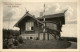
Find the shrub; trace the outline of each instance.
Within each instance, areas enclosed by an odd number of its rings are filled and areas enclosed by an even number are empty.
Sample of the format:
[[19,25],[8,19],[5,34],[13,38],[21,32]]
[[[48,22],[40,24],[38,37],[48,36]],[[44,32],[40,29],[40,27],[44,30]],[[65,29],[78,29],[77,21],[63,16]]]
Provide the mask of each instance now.
[[18,40],[21,45],[23,42],[23,40],[21,36],[20,35]]
[[16,38],[13,43],[15,45],[13,46],[18,46],[18,40]]

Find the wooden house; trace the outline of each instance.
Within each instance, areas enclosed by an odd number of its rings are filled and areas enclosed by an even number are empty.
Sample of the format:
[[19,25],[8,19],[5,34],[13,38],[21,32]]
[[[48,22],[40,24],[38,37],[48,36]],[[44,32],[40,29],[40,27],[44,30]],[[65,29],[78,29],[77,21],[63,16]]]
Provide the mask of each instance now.
[[[20,29],[20,36],[21,34],[22,38],[32,40],[34,39],[35,40],[39,39],[37,40],[51,40],[55,38],[57,36],[59,38],[60,38],[60,34],[61,30],[63,24],[65,24],[65,17],[64,12],[62,13],[55,14],[49,15],[45,15],[45,16],[36,18],[28,12],[26,12],[26,13],[14,26],[21,28]],[[43,31],[43,29],[44,31],[44,27],[46,31],[45,30],[45,35]],[[43,26],[45,22],[46,26],[45,27]],[[43,21],[44,17],[45,17],[45,21]]]

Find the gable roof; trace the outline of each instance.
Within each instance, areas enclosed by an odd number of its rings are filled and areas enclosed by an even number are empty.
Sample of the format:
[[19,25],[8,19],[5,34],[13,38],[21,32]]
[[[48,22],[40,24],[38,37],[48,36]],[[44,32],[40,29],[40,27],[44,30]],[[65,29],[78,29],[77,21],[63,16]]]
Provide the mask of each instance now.
[[21,21],[27,16],[29,16],[37,21],[42,24],[43,24],[43,23],[34,17],[34,16],[27,12],[16,24],[14,26],[18,27],[18,25],[20,22]]
[[56,14],[47,15],[37,18],[38,19],[43,19],[44,17],[47,18],[53,18],[57,17],[64,16],[64,13],[60,13]]
[[[45,24],[38,19],[44,19],[44,17],[47,18],[58,18],[62,16],[66,16],[64,15],[67,10],[64,11],[64,12],[56,14],[46,15],[41,17],[35,18],[34,16],[27,12],[26,13],[14,26],[18,27],[18,25],[20,22],[21,21],[27,16],[29,16],[37,21],[42,24]],[[65,21],[65,17],[63,20]]]

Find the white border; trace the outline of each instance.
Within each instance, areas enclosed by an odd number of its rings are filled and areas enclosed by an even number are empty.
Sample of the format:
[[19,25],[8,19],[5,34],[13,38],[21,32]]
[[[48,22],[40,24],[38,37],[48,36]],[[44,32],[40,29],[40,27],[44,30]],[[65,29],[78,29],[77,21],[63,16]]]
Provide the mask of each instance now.
[[[0,9],[1,13],[0,11],[0,27],[1,25],[0,29],[0,33],[1,31],[0,36],[0,51],[4,52],[8,51],[6,52],[11,51],[9,52],[14,51],[12,52],[20,51],[18,52],[22,51],[20,52],[27,51],[32,52],[30,51],[34,52],[33,51],[37,52],[38,50],[38,52],[43,51],[47,51],[48,52],[48,51],[52,52],[53,51],[57,52],[61,51],[65,51],[69,52],[69,51],[73,52],[80,51],[79,49],[80,49],[80,31],[79,33],[80,29],[80,27],[79,29],[80,25],[79,27],[80,23],[79,21],[80,17],[79,19],[80,14],[79,10],[80,12],[80,5],[79,0],[4,0],[1,2],[0,3],[1,8],[0,6],[1,11]],[[3,13],[1,12],[3,12],[3,8],[2,3],[4,2],[77,2],[77,23],[78,21],[77,26],[77,33],[78,37],[78,41],[77,45],[78,43],[77,47],[79,48],[76,49],[2,49],[2,26],[3,28],[2,24],[3,26],[2,22],[3,18],[2,20]]]

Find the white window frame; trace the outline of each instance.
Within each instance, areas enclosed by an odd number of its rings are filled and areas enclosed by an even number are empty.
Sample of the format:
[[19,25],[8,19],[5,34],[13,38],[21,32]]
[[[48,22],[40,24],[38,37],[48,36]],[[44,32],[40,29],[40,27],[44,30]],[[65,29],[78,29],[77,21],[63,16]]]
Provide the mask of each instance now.
[[25,24],[26,28],[26,31],[33,31],[31,28],[34,26],[34,22],[26,22],[26,26]]

